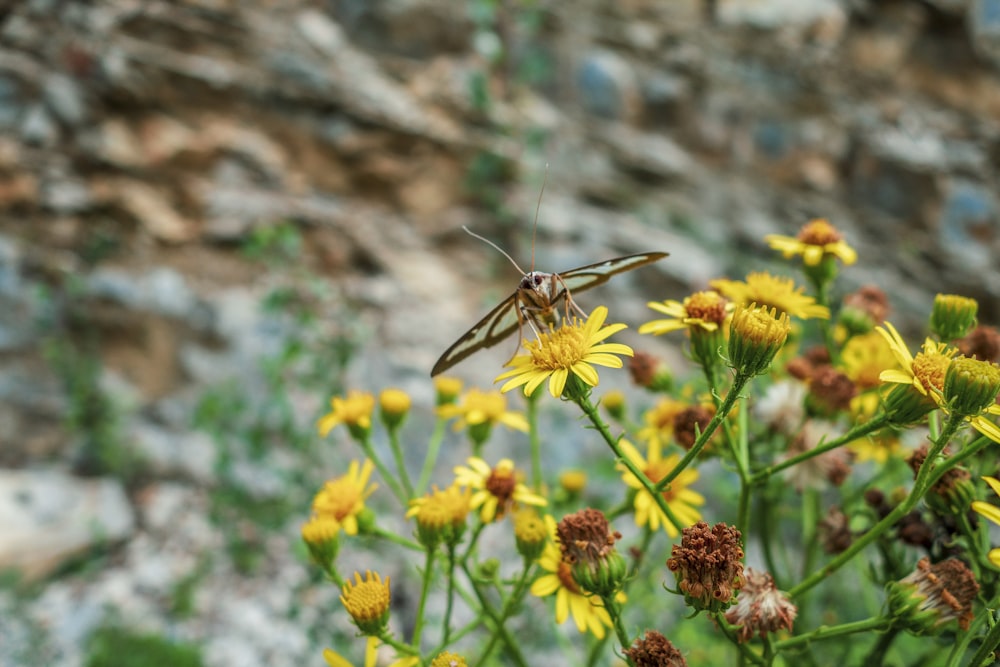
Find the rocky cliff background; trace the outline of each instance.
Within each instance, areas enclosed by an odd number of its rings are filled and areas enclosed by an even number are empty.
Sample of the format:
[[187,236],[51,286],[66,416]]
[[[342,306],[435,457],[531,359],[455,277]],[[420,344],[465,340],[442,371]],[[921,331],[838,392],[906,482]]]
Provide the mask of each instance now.
[[[0,4],[0,569],[17,568],[20,584],[0,598],[0,664],[82,664],[94,629],[115,620],[203,647],[206,665],[315,665],[332,632],[325,618],[335,600],[291,549],[316,482],[354,454],[346,441],[319,446],[310,426],[329,395],[351,387],[401,386],[413,394],[427,422],[432,395],[426,373],[440,352],[515,284],[517,273],[498,253],[460,231],[464,224],[506,248],[519,263],[556,270],[644,250],[669,250],[670,259],[619,279],[593,302],[614,299],[617,321],[642,322],[645,299],[679,298],[717,277],[775,265],[761,238],[768,233],[792,233],[810,217],[826,217],[840,228],[861,257],[843,276],[843,291],[873,282],[891,294],[898,323],[919,328],[935,291],[977,297],[984,324],[1000,320],[1000,229],[996,191],[1000,144],[1000,0],[643,0],[562,2],[502,0],[263,1],[27,0]],[[466,379],[488,387],[498,364],[482,363],[456,368]],[[683,363],[676,351],[660,340],[644,344]],[[531,224],[544,182],[533,248]]]

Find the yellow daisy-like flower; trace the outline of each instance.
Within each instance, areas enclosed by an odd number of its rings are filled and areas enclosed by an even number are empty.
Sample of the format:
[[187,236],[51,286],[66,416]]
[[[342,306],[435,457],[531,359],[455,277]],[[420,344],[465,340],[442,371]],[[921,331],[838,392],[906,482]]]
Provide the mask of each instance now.
[[848,446],[855,455],[857,464],[867,461],[872,461],[880,465],[885,463],[891,458],[897,458],[903,453],[903,446],[896,432],[891,429],[885,429],[866,438],[856,440]]
[[498,423],[519,431],[526,432],[530,429],[523,412],[508,411],[505,397],[498,391],[484,392],[474,387],[463,395],[459,403],[441,405],[438,409],[438,415],[445,419],[458,418],[453,427],[457,431],[470,427],[486,424],[491,426]]
[[747,306],[754,304],[786,313],[790,317],[805,319],[817,318],[828,319],[830,315],[828,308],[817,303],[813,297],[804,294],[804,286],[796,287],[793,279],[772,275],[766,272],[755,272],[747,275],[745,282],[725,279],[710,280],[710,285],[739,306]]
[[372,460],[366,459],[361,466],[356,460],[350,463],[348,472],[343,476],[327,481],[322,488],[314,497],[312,507],[314,514],[321,516],[330,516],[340,523],[344,531],[350,535],[356,535],[358,531],[358,515],[365,507],[365,500],[377,489],[377,484],[368,484],[374,467]]
[[646,306],[671,318],[652,320],[640,326],[638,330],[640,334],[651,334],[658,335],[682,329],[686,330],[699,328],[709,332],[716,331],[734,309],[734,305],[716,291],[701,291],[688,296],[681,302],[674,300],[667,300],[663,302],[648,302]]
[[875,331],[855,336],[849,339],[841,351],[840,362],[843,373],[858,387],[858,394],[851,400],[851,411],[854,415],[867,418],[875,414],[880,404],[878,389],[881,384],[880,375],[884,370],[899,368],[896,358],[884,337]]
[[333,397],[330,402],[332,410],[317,422],[317,428],[319,435],[325,437],[332,429],[341,424],[347,425],[354,436],[356,428],[366,433],[371,428],[371,417],[375,404],[375,399],[373,395],[367,392],[351,391],[346,398]]
[[650,446],[662,447],[669,443],[673,436],[676,417],[688,407],[689,403],[666,397],[660,400],[657,404],[643,414],[644,427],[640,429],[637,435],[639,439]]
[[426,546],[434,546],[442,540],[450,544],[457,543],[464,531],[467,516],[470,511],[471,490],[454,484],[442,491],[435,486],[429,494],[410,500],[410,507],[406,514],[407,518],[416,517],[419,539]]
[[[704,496],[688,488],[699,476],[698,470],[688,468],[681,472],[662,493],[667,505],[682,526],[675,526],[659,506],[654,498],[646,489],[638,478],[629,471],[622,463],[617,463],[618,469],[623,471],[623,481],[631,488],[636,490],[634,505],[636,523],[640,526],[648,526],[652,530],[657,530],[661,524],[671,538],[679,536],[680,530],[697,522],[702,517],[694,507],[705,503]],[[663,458],[658,444],[652,442],[648,450],[648,457],[643,457],[636,447],[627,441],[622,439],[620,446],[626,457],[655,484],[672,472],[680,461],[680,456],[674,455]]]
[[[1000,525],[1000,508],[992,504],[982,501],[974,501],[971,506],[973,510],[995,524]],[[987,555],[988,559],[995,567],[1000,568],[1000,548],[994,548]],[[981,478],[987,482],[996,495],[1000,496],[1000,481],[993,477],[985,476]]]
[[355,582],[346,581],[342,587],[340,599],[348,613],[361,632],[370,636],[378,636],[385,628],[390,612],[391,596],[389,576],[383,580],[380,574],[367,570],[364,579],[359,572],[355,572]]
[[785,259],[795,256],[802,256],[804,263],[808,266],[817,266],[825,256],[833,256],[839,258],[846,265],[852,265],[857,259],[857,252],[843,240],[841,233],[825,219],[814,219],[803,226],[796,238],[780,235],[769,235],[764,238],[770,247],[781,252]]
[[504,458],[493,468],[480,457],[470,457],[467,461],[468,466],[455,466],[454,471],[456,476],[454,484],[458,486],[467,486],[474,490],[470,503],[470,508],[479,510],[481,520],[486,524],[502,518],[509,511],[518,505],[544,506],[548,503],[545,498],[531,491],[523,482],[519,481],[513,461]]
[[[364,667],[376,667],[378,655],[378,648],[380,641],[377,637],[368,637],[366,643],[366,649],[364,663]],[[354,664],[339,654],[330,649],[325,649],[323,653],[324,659],[330,667],[354,667]],[[414,667],[419,664],[420,660],[418,656],[409,656],[398,659],[390,664],[388,667]]]
[[884,327],[876,327],[876,331],[885,339],[900,368],[883,370],[879,376],[880,381],[911,386],[924,396],[929,396],[940,407],[944,407],[942,393],[946,371],[953,357],[958,353],[958,349],[943,343],[938,343],[927,337],[923,345],[922,351],[913,357],[899,333],[891,323],[886,322]]
[[[530,589],[533,595],[540,597],[556,596],[556,623],[562,625],[571,615],[579,633],[589,632],[599,639],[604,638],[608,628],[613,628],[613,622],[599,597],[585,594],[572,577],[572,566],[562,560],[560,547],[555,543],[555,521],[551,516],[545,516],[551,540],[546,546],[537,563],[549,574],[542,575],[534,581]],[[626,598],[622,592],[615,599],[623,603]]]
[[525,396],[531,396],[537,387],[548,379],[550,394],[556,398],[562,395],[571,374],[593,388],[598,384],[599,378],[594,365],[619,368],[623,365],[621,359],[615,355],[633,356],[633,349],[623,344],[601,342],[626,327],[625,323],[603,326],[608,313],[607,307],[600,306],[583,322],[576,318],[568,319],[554,331],[542,333],[536,341],[523,341],[528,354],[517,356],[507,364],[512,368],[498,376],[495,381],[508,380],[499,391],[506,392],[523,385]]

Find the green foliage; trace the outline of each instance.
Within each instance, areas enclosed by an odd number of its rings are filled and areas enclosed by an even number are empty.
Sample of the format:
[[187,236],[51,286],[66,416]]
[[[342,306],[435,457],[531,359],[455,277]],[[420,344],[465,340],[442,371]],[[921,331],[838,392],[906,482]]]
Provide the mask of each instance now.
[[88,648],[85,667],[200,667],[204,664],[199,647],[174,642],[157,635],[136,633],[128,629],[117,626],[105,626],[98,629],[91,638]]

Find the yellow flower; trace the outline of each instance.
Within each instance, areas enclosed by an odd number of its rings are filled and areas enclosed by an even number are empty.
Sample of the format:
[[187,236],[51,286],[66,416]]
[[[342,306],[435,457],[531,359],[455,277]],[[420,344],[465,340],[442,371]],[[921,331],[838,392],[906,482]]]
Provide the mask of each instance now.
[[437,376],[433,379],[436,395],[436,403],[438,406],[454,402],[462,390],[463,383],[461,379],[448,376]]
[[627,327],[623,324],[603,325],[609,311],[605,306],[599,306],[582,324],[578,318],[567,319],[562,326],[550,332],[542,333],[536,341],[524,341],[528,354],[516,356],[508,364],[512,369],[499,375],[495,381],[508,380],[501,388],[501,393],[523,386],[525,396],[531,396],[537,387],[548,379],[550,395],[557,397],[562,395],[571,373],[585,384],[592,387],[598,384],[599,378],[594,365],[622,368],[622,360],[615,355],[633,356],[633,349],[623,344],[602,342],[613,334]]
[[467,515],[470,511],[471,489],[453,484],[443,491],[434,486],[432,492],[410,501],[410,508],[406,514],[407,518],[416,517],[418,533],[421,543],[429,547],[435,546],[442,540],[449,544],[457,544],[465,528]]
[[1000,415],[1000,406],[996,402],[997,395],[1000,390],[1000,367],[993,363],[960,356],[952,361],[946,372],[942,397],[946,412],[959,414],[978,431],[995,442],[1000,443],[1000,426],[986,416]]
[[513,461],[503,458],[493,469],[482,458],[470,457],[467,461],[468,466],[455,466],[454,471],[456,476],[454,484],[460,486],[468,486],[475,491],[471,499],[470,505],[472,509],[479,509],[481,521],[489,523],[500,518],[517,505],[545,506],[548,502],[541,496],[534,493],[522,482],[518,481]]
[[317,564],[324,568],[328,568],[332,563],[336,555],[338,547],[338,537],[341,527],[339,522],[330,515],[314,515],[301,529],[301,535],[309,550],[311,555]]
[[365,507],[364,502],[378,486],[369,482],[374,465],[371,460],[367,459],[360,467],[357,461],[352,461],[346,474],[340,477],[327,481],[313,499],[312,508],[315,514],[321,516],[330,516],[339,522],[347,534],[355,536],[358,532],[358,515]]
[[849,446],[850,450],[856,455],[856,463],[862,463],[869,460],[881,465],[885,463],[891,458],[898,458],[903,451],[903,447],[896,432],[892,429],[884,429],[868,437],[853,441]]
[[[376,667],[378,654],[377,649],[379,645],[379,639],[376,637],[367,637],[364,667]],[[323,656],[329,667],[353,667],[353,664],[342,656],[330,649],[324,649]],[[419,664],[420,660],[418,656],[409,656],[398,659],[390,664],[388,667],[414,667]]]
[[[622,463],[617,463],[618,469],[623,471],[623,481],[631,488],[636,490],[634,504],[636,524],[640,526],[648,526],[652,530],[657,530],[661,524],[670,537],[678,537],[680,529],[692,525],[701,518],[695,506],[704,504],[705,500],[702,495],[688,488],[699,476],[697,470],[688,468],[681,472],[662,493],[667,505],[682,526],[675,526],[635,475],[630,472]],[[649,446],[647,459],[643,457],[635,446],[623,439],[619,445],[625,455],[654,485],[673,471],[681,459],[678,455],[673,455],[663,458],[661,454],[661,447],[654,442]]]
[[[560,548],[550,540],[537,563],[548,573],[535,580],[529,591],[534,595],[540,597],[556,596],[556,623],[562,625],[571,614],[579,633],[590,632],[600,640],[604,637],[608,628],[613,627],[612,620],[599,597],[585,594],[575,582],[572,575],[572,566],[562,560]],[[546,515],[550,538],[555,539],[555,521]],[[624,595],[619,593],[616,600],[625,601]]]
[[399,426],[410,409],[412,400],[409,395],[403,390],[392,388],[384,389],[380,394],[379,399],[382,420],[388,429],[393,430]]
[[656,335],[678,330],[699,328],[710,332],[718,330],[720,326],[731,313],[735,305],[726,300],[718,291],[701,291],[688,296],[681,302],[674,300],[667,300],[663,302],[648,302],[646,306],[660,313],[668,315],[670,319],[652,320],[640,326],[638,330],[640,334],[650,333]]
[[840,232],[825,219],[814,219],[802,227],[797,237],[791,237],[779,235],[769,235],[764,238],[770,247],[781,252],[785,259],[795,256],[802,256],[804,263],[808,266],[817,266],[825,256],[833,256],[842,260],[846,266],[852,264],[857,260],[857,252],[844,241]]
[[[982,501],[974,501],[971,506],[973,510],[995,524],[1000,525],[1000,508],[992,504]],[[1000,568],[1000,548],[994,548],[989,552],[987,556],[989,560],[995,567]],[[985,476],[981,478],[986,481],[996,495],[1000,496],[1000,481],[993,477]]]
[[748,306],[753,303],[765,307],[773,308],[792,317],[803,319],[819,318],[824,319],[829,318],[829,309],[816,303],[814,298],[803,293],[804,287],[796,287],[792,279],[772,275],[766,272],[755,272],[747,275],[745,282],[722,279],[710,281],[710,285],[739,306]]
[[384,581],[378,573],[372,573],[369,569],[363,580],[359,572],[355,572],[355,582],[346,581],[342,587],[340,599],[348,613],[361,632],[370,636],[377,636],[385,629],[390,612],[391,595],[389,585],[391,580],[387,576]]
[[528,423],[522,412],[508,411],[506,407],[506,398],[498,391],[484,392],[473,387],[462,398],[461,403],[441,405],[438,409],[438,415],[445,419],[458,418],[454,425],[456,431],[476,426],[502,424],[510,428],[524,432],[529,430]]
[[840,362],[845,375],[854,382],[858,389],[858,395],[851,400],[851,414],[869,418],[876,412],[880,404],[878,389],[881,383],[879,376],[884,370],[897,368],[898,364],[895,356],[883,336],[872,330],[871,332],[855,336],[849,339],[841,351]]
[[645,425],[637,434],[638,438],[650,446],[662,447],[670,442],[674,432],[675,418],[688,407],[689,403],[666,397],[644,413],[643,417]]
[[884,327],[876,327],[876,331],[886,340],[899,365],[899,369],[887,369],[881,372],[879,378],[883,382],[894,383],[911,386],[924,396],[930,396],[938,406],[943,407],[942,393],[946,371],[952,359],[959,351],[944,343],[938,343],[929,338],[925,340],[922,351],[913,357],[899,333],[891,323],[886,322]]
[[432,660],[430,667],[467,667],[467,661],[463,656],[446,651],[439,654]]
[[353,436],[358,437],[358,434],[367,434],[371,426],[371,417],[375,403],[374,395],[366,392],[351,391],[346,398],[334,397],[330,400],[332,411],[317,421],[317,428],[320,436],[325,437],[332,429],[341,424],[347,425]]

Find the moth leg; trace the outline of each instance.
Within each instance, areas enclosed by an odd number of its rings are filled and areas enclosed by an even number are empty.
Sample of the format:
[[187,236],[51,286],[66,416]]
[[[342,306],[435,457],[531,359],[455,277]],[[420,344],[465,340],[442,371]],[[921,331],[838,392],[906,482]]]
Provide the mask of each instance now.
[[562,288],[565,302],[566,317],[569,318],[571,309],[578,317],[585,319],[589,316],[583,309],[578,306],[576,302],[572,298],[571,293],[562,278],[557,274],[553,274],[553,282],[558,281]]

